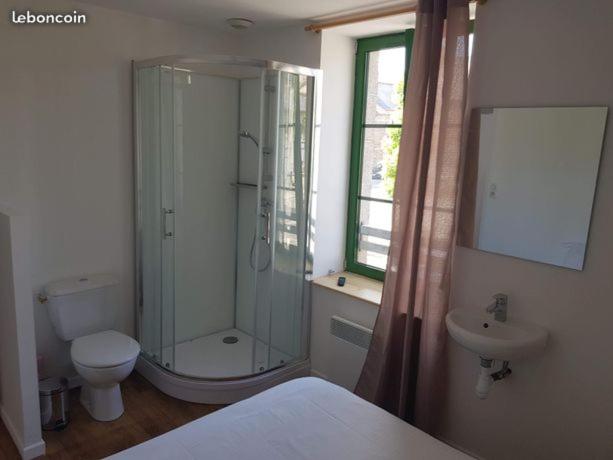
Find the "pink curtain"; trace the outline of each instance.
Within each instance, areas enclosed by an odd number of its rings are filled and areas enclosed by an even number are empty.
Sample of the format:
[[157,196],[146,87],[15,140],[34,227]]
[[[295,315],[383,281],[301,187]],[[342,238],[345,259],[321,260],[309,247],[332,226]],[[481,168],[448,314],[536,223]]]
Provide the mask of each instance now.
[[391,244],[381,306],[366,361],[356,388],[356,394],[409,421],[425,431],[432,432],[444,393],[444,373],[443,351],[447,334],[444,321],[448,308],[450,271],[456,230],[458,195],[468,67],[468,41],[469,23],[468,0],[420,0],[417,9],[417,19],[404,107],[403,126],[393,204],[393,219]]

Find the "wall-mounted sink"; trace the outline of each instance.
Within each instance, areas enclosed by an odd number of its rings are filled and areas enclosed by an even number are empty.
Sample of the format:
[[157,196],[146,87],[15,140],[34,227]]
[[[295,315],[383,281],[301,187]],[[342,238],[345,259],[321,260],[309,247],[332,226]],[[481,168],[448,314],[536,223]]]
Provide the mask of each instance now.
[[543,349],[547,343],[548,332],[538,325],[510,319],[504,322],[496,321],[491,315],[466,309],[454,309],[447,314],[446,319],[447,328],[452,338],[465,348],[483,358],[506,361],[515,360],[537,352]]

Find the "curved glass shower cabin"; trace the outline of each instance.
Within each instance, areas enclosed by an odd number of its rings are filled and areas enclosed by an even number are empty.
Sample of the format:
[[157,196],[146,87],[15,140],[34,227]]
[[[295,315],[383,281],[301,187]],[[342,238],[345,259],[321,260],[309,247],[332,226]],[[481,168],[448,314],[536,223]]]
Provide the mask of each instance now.
[[171,57],[135,63],[135,85],[138,317],[140,341],[145,361],[178,376],[210,380],[248,378],[307,359],[308,321],[306,279],[310,269],[309,221],[315,82],[316,71],[274,62],[230,57],[190,58]]

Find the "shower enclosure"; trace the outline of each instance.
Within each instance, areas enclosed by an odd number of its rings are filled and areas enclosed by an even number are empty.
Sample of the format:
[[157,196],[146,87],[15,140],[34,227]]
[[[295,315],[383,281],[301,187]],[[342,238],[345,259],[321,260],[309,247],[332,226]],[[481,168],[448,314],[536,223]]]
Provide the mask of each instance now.
[[137,325],[142,354],[136,367],[159,388],[176,397],[201,402],[233,402],[281,381],[308,373],[308,279],[310,272],[310,218],[316,70],[267,61],[232,57],[215,56],[198,58],[168,57],[134,63],[136,205]]

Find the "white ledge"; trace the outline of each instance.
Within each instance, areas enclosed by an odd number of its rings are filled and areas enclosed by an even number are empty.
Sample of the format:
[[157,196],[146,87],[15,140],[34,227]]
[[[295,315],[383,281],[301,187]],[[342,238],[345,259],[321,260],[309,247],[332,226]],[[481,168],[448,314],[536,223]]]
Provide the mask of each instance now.
[[[341,272],[320,277],[313,280],[313,284],[337,292],[359,299],[377,306],[380,306],[383,287],[383,282],[349,272]],[[346,282],[344,286],[338,286],[337,281],[340,276],[346,277]]]

